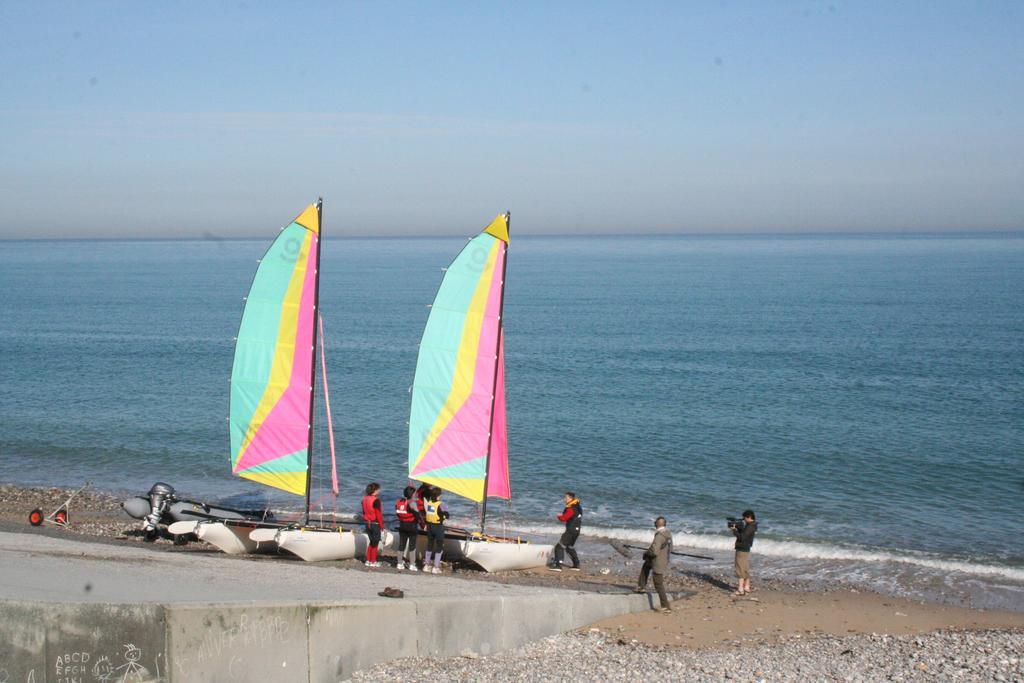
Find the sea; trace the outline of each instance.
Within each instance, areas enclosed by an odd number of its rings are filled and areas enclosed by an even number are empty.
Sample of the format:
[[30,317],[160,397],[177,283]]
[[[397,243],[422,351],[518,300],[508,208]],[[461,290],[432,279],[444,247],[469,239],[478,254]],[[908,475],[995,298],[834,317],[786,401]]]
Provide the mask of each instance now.
[[[1024,607],[1024,233],[672,236],[514,236],[510,246],[505,307],[506,361],[512,501],[488,503],[489,530],[548,537],[559,532],[562,493],[574,490],[584,505],[585,536],[601,564],[615,561],[597,550],[605,537],[645,543],[656,515],[667,516],[679,550],[716,558],[681,561],[688,570],[728,569],[732,545],[725,518],[753,508],[760,523],[753,555],[755,572],[768,576],[832,583],[985,607]],[[230,476],[227,417],[233,344],[248,286],[269,238],[248,240],[144,241],[0,241],[0,482],[28,485],[93,486],[120,493],[144,493],[156,480],[172,484],[181,497],[292,510],[303,501]],[[315,508],[354,511],[364,484],[377,480],[391,498],[407,483],[407,423],[418,342],[443,270],[465,243],[465,237],[327,239],[322,248],[321,302],[341,498],[330,496],[328,438],[322,412],[316,419]],[[476,506],[452,501],[458,522],[476,525]]]

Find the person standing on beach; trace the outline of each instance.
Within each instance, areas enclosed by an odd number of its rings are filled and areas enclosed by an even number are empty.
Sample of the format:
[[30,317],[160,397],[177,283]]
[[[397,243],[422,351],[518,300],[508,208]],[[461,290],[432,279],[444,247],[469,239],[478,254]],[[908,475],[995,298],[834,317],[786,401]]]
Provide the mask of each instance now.
[[739,596],[751,593],[749,557],[757,527],[755,512],[749,509],[742,512],[743,524],[732,524],[730,528],[736,537],[735,548],[735,570],[738,580],[738,588],[733,594]]
[[380,564],[377,559],[379,545],[384,524],[381,504],[379,499],[380,485],[376,482],[366,485],[365,494],[362,500],[362,512],[365,526],[369,541],[367,549],[365,567],[379,567]]
[[423,571],[437,574],[441,573],[440,565],[443,552],[444,532],[444,522],[450,516],[447,507],[441,500],[442,490],[438,487],[432,487],[424,502],[424,517],[427,528],[427,544]]
[[417,571],[414,554],[417,543],[418,530],[420,519],[419,511],[415,508],[413,499],[416,489],[412,486],[406,486],[403,492],[403,496],[397,500],[395,504],[396,516],[399,522],[399,532],[398,555],[395,566],[399,570],[406,569],[410,571]]
[[644,553],[644,561],[635,591],[639,593],[646,592],[646,587],[649,576],[653,573],[653,584],[658,593],[661,607],[660,611],[664,613],[671,612],[670,602],[665,591],[664,576],[667,572],[672,544],[672,536],[666,525],[666,518],[659,516],[655,521],[655,534],[650,546]]
[[557,519],[565,523],[565,530],[554,550],[554,563],[549,569],[553,571],[562,571],[564,554],[568,554],[573,563],[572,570],[580,571],[580,562],[574,546],[580,534],[582,519],[582,507],[574,492],[569,491],[564,494],[565,507],[562,514],[558,515]]
[[[425,499],[429,496],[432,486],[426,483],[421,483],[415,492],[415,501],[416,507],[422,517],[425,511]],[[420,528],[424,528],[423,523]]]
[[[432,485],[422,482],[416,490],[415,497],[415,504],[419,514],[419,528],[424,530],[426,529],[425,514],[425,500],[429,495]],[[415,543],[416,563],[425,567],[423,549],[426,546],[421,546],[417,540]]]

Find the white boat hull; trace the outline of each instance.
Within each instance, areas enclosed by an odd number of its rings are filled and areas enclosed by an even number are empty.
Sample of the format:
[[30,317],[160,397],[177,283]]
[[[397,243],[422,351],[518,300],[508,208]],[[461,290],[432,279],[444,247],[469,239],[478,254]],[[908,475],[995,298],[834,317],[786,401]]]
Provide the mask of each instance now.
[[474,562],[488,572],[524,570],[546,566],[550,560],[554,546],[523,542],[522,543],[470,538],[458,543],[462,556],[467,560]]
[[[337,530],[309,528],[305,529],[278,529],[275,535],[277,546],[281,549],[296,555],[308,562],[333,561],[365,557],[369,542],[367,534],[346,529]],[[380,548],[390,547],[394,541],[392,533],[385,531],[381,538]],[[257,538],[261,537],[265,530],[258,530]]]
[[199,539],[216,547],[227,554],[238,555],[259,552],[277,552],[276,544],[255,541],[250,538],[250,533],[254,530],[253,526],[229,524],[213,521],[182,521],[171,524],[168,528],[169,532],[176,535],[191,533],[195,534]]
[[[446,533],[443,546],[443,556],[444,561],[459,560],[467,560],[473,562],[488,572],[509,571],[528,569],[547,566],[553,553],[553,545],[545,545],[518,541],[514,539],[507,540],[475,536],[464,536]],[[427,538],[425,533],[421,531],[417,538],[417,556],[422,557],[426,548]],[[389,548],[396,551],[397,542]]]

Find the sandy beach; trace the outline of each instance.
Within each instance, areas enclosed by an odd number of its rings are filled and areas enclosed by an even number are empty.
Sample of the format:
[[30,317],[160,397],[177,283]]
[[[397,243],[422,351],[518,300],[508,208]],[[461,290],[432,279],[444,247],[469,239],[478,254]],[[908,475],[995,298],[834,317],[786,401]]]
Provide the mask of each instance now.
[[[435,672],[437,676],[476,680],[500,680],[507,677],[510,658],[516,661],[517,675],[525,680],[558,677],[615,679],[657,678],[712,679],[734,676],[742,680],[797,680],[811,677],[842,680],[873,680],[884,677],[981,680],[1021,680],[1024,676],[1024,614],[923,602],[852,589],[823,590],[818,587],[780,582],[760,582],[751,597],[733,597],[726,576],[674,571],[667,582],[670,590],[688,593],[668,615],[652,612],[616,617],[512,651],[481,658],[469,651],[465,657],[445,660],[390,663],[360,674],[362,681],[387,676],[402,680],[402,671]],[[70,528],[30,527],[27,512],[37,506],[48,512],[69,494],[64,489],[40,489],[0,485],[0,531],[63,537],[94,543],[140,546],[157,552],[219,554],[215,549],[198,542],[176,547],[169,538],[146,544],[137,532],[138,523],[119,510],[119,497],[95,489],[84,492],[72,503]],[[445,566],[451,578],[522,586],[555,587],[597,591],[628,590],[634,583],[638,560],[611,561],[606,557],[579,572],[554,573],[543,570],[490,575],[464,567]],[[355,561],[322,564],[360,573],[370,571]],[[240,562],[282,562],[279,558],[261,556]],[[391,567],[376,570],[382,577],[400,575]]]

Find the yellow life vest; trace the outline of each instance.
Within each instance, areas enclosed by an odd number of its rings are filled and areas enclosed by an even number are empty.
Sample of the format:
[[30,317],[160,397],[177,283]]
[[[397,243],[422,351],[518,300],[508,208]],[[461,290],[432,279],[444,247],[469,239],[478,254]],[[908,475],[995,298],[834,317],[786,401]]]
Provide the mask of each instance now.
[[430,499],[424,501],[424,510],[425,522],[435,524],[441,523],[440,510],[441,501],[437,500],[428,500]]

